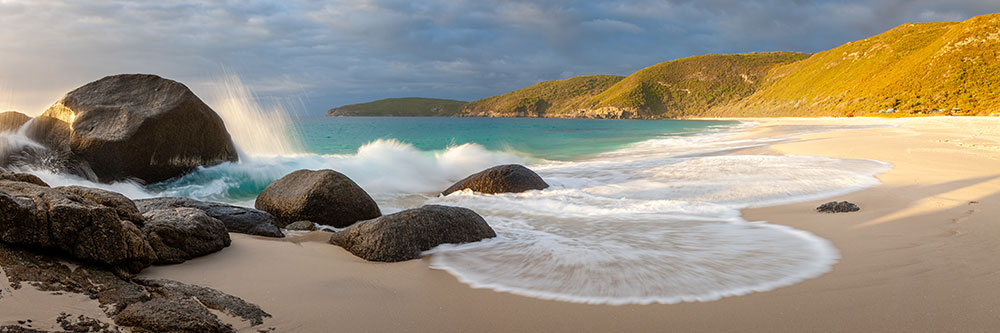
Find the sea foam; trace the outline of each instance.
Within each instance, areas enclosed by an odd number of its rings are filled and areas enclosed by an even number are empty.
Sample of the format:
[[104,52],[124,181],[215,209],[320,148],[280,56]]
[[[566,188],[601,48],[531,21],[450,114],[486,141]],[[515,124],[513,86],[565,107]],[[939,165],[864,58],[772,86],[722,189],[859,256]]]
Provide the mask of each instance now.
[[583,161],[543,163],[531,166],[553,186],[549,189],[517,194],[482,195],[466,191],[432,199],[432,203],[469,207],[483,215],[500,234],[496,239],[477,243],[441,246],[431,251],[431,267],[448,271],[468,285],[532,297],[573,302],[614,305],[706,301],[789,285],[827,272],[839,257],[831,243],[807,232],[780,225],[745,221],[738,211],[743,208],[811,200],[847,193],[880,183],[874,176],[889,169],[889,164],[868,160],[849,160],[807,156],[735,155],[717,153],[774,143],[775,139],[753,140],[727,140],[722,133],[651,140]]

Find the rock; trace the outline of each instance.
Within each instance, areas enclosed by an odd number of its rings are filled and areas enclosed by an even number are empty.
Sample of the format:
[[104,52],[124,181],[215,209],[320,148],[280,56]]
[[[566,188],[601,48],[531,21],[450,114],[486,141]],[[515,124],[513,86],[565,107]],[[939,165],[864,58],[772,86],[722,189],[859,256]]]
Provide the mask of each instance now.
[[138,209],[133,201],[121,194],[101,189],[78,186],[64,186],[55,188],[64,192],[75,194],[103,205],[114,209],[120,219],[129,221],[141,228],[144,223],[144,218],[142,214]]
[[135,273],[150,265],[157,257],[137,226],[130,220],[121,216],[122,207],[110,207],[81,195],[24,182],[0,180],[0,242],[58,250],[75,258],[121,268],[129,272]]
[[0,132],[11,131],[17,131],[20,127],[32,118],[19,112],[13,111],[7,111],[0,114]]
[[260,210],[214,202],[205,202],[187,198],[175,197],[163,197],[137,200],[135,202],[141,212],[147,212],[153,210],[160,209],[186,207],[200,209],[208,215],[221,221],[229,232],[270,237],[285,237],[279,228],[275,219],[271,214]]
[[466,189],[470,189],[475,192],[488,194],[507,193],[518,193],[531,190],[539,190],[550,187],[545,181],[533,171],[521,165],[513,164],[507,164],[493,167],[472,175],[461,180],[442,192],[442,195],[447,195],[454,192]]
[[282,227],[292,222],[306,220],[334,227],[346,227],[356,222],[381,216],[381,212],[373,199],[351,179],[341,173],[331,170],[297,170],[269,184],[258,196],[255,204],[256,208],[270,213],[275,216]]
[[43,113],[41,118],[48,117],[66,123],[69,132],[64,144],[60,143],[58,133],[52,133],[57,125],[48,123],[47,144],[60,149],[69,149],[73,156],[88,163],[99,180],[104,182],[137,178],[149,184],[180,176],[200,166],[209,166],[238,159],[232,140],[220,117],[183,84],[153,75],[131,74],[110,76],[87,84],[70,92]]
[[299,221],[288,224],[283,228],[287,230],[300,231],[313,231],[317,229],[315,223],[308,221]]
[[419,258],[423,252],[442,244],[473,242],[497,236],[494,231],[483,218],[473,211],[465,208],[434,205],[426,205],[419,208],[404,211],[357,223],[331,236],[330,243],[344,248],[357,256],[370,261],[393,262],[409,260]]
[[[120,327],[127,327],[133,332],[234,332],[234,328],[220,320],[211,310],[218,311],[246,321],[253,326],[262,325],[264,318],[272,317],[258,307],[234,296],[228,295],[217,290],[166,280],[135,279],[125,280],[104,269],[70,259],[52,257],[35,253],[22,248],[0,244],[0,268],[7,277],[12,287],[16,289],[27,283],[43,291],[77,293],[86,295],[98,301],[106,314]],[[85,318],[76,321],[69,323],[77,327]],[[118,328],[110,327],[112,331]]]
[[36,176],[31,174],[23,173],[17,173],[0,170],[0,180],[8,180],[21,182],[25,182],[45,187],[49,187],[49,185]]
[[858,206],[852,203],[845,201],[838,202],[834,201],[823,204],[815,209],[817,212],[826,213],[832,213],[853,212],[861,210]]
[[176,208],[152,210],[143,214],[147,222],[142,230],[147,240],[157,254],[158,259],[155,264],[162,265],[180,263],[193,258],[216,252],[230,245],[231,240],[224,224],[219,220],[209,216],[202,210],[191,208]]
[[149,332],[236,332],[232,327],[224,323],[196,300],[188,298],[174,299],[157,298],[146,302],[130,304],[120,313],[115,317],[116,323],[123,326],[137,327]]

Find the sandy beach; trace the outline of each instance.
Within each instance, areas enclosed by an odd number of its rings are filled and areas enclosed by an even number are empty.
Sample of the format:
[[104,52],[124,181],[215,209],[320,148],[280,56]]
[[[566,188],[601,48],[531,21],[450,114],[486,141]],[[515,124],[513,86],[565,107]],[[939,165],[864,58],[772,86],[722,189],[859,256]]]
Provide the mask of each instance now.
[[[243,332],[270,328],[277,332],[362,331],[480,331],[499,332],[522,331],[741,331],[764,332],[839,331],[992,331],[1000,320],[1000,292],[995,287],[1000,280],[1000,241],[1000,207],[1000,118],[961,118],[937,117],[902,119],[854,118],[816,118],[740,119],[758,124],[733,138],[782,138],[775,144],[736,151],[730,154],[785,154],[880,160],[893,164],[891,170],[877,176],[882,185],[832,198],[742,211],[745,219],[795,227],[831,241],[842,257],[829,273],[786,287],[708,302],[622,306],[592,305],[543,300],[483,289],[473,289],[446,272],[429,268],[429,257],[398,263],[369,263],[328,242],[330,233],[321,231],[292,233],[282,240],[230,233],[234,243],[223,251],[176,265],[150,267],[139,275],[148,278],[166,278],[217,289],[256,304],[274,316],[255,328],[234,318],[223,318]],[[15,325],[20,320],[32,319],[36,328],[57,329],[55,319],[61,312],[80,313],[105,321],[96,302],[74,294],[55,295],[26,288],[15,290],[4,287],[0,310],[0,325]],[[857,213],[819,214],[813,208],[830,200],[848,200],[863,208]],[[831,130],[845,127],[861,127],[865,129]]]
[[[938,117],[901,119],[857,118],[814,118],[742,119],[760,124],[741,136],[755,137],[777,136],[816,127],[874,125],[881,128],[839,130],[800,135],[772,146],[742,153],[777,153],[880,160],[894,164],[891,170],[877,177],[884,184],[835,198],[743,211],[748,221],[765,221],[808,231],[831,241],[843,257],[830,273],[788,287],[710,302],[620,306],[590,305],[541,300],[469,287],[446,272],[428,268],[428,259],[389,264],[364,262],[340,248],[326,243],[329,234],[318,231],[276,240],[233,234],[233,245],[223,251],[178,265],[153,267],[143,272],[142,276],[172,279],[215,288],[257,304],[275,316],[263,325],[283,331],[779,331],[991,331],[1000,320],[1000,292],[995,287],[1000,280],[1000,241],[1000,205],[1000,118],[960,118]],[[847,200],[862,206],[860,213],[818,214],[813,208],[830,200]]]

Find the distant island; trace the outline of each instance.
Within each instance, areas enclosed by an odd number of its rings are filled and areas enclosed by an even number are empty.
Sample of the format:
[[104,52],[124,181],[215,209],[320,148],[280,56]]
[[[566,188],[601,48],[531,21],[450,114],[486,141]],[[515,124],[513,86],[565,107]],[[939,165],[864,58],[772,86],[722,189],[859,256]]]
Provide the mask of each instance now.
[[[409,98],[386,100],[340,107],[329,111],[326,115],[352,115],[532,117],[642,119],[701,117],[834,116],[1000,115],[1000,58],[1000,13],[973,17],[963,22],[907,23],[878,35],[815,54],[780,52],[695,56],[653,65],[626,77],[607,75],[592,75],[542,82],[520,90],[467,103],[457,101]],[[450,102],[436,106],[431,101]]]
[[347,105],[331,109],[326,112],[326,116],[456,116],[467,102],[454,100],[412,97],[406,98],[390,98],[366,103]]

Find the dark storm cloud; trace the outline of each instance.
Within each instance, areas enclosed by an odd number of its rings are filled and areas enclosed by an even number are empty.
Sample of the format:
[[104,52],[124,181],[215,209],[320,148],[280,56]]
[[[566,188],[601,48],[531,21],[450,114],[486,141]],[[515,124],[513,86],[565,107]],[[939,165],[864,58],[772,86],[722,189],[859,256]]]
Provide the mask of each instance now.
[[0,1],[0,108],[15,107],[35,114],[67,90],[108,74],[128,72],[156,73],[185,82],[199,92],[211,89],[225,70],[237,73],[262,96],[303,100],[308,111],[315,113],[336,105],[394,96],[426,96],[469,100],[512,90],[540,81],[592,73],[626,74],[658,62],[699,54],[783,50],[814,52],[873,35],[905,22],[958,20],[997,11],[995,0],[973,0],[957,3],[923,0],[848,1],[709,0],[693,1],[583,1],[561,0],[516,1],[448,0],[424,1],[364,0],[325,1],[201,1],[189,0],[144,2],[78,1]]

